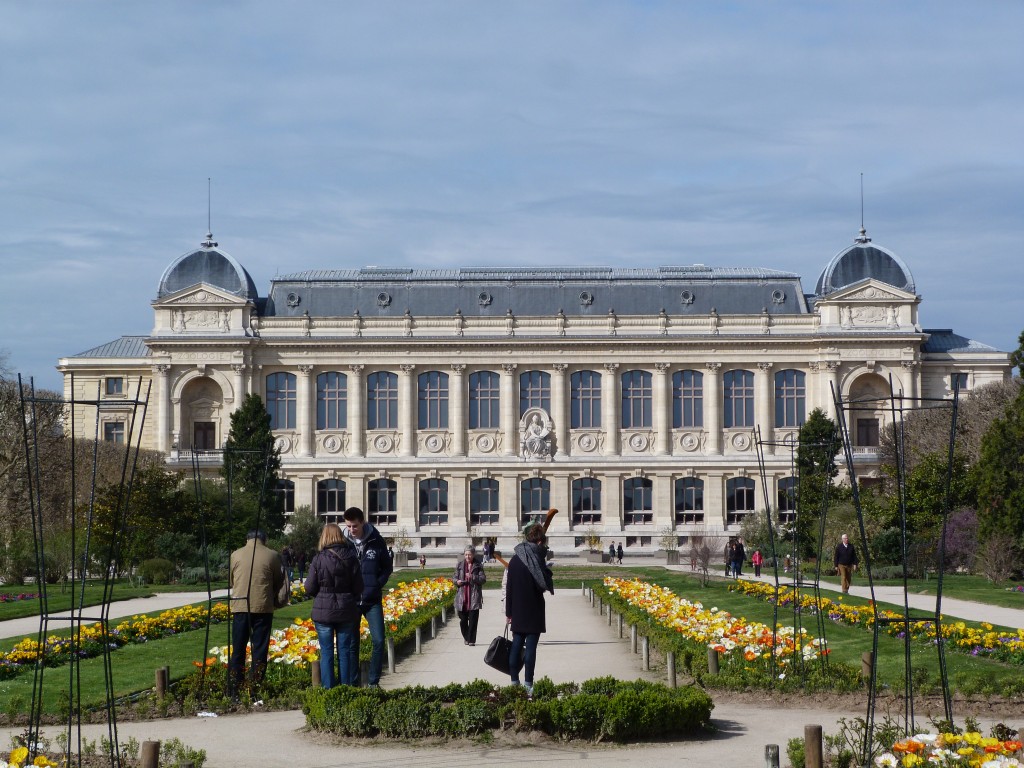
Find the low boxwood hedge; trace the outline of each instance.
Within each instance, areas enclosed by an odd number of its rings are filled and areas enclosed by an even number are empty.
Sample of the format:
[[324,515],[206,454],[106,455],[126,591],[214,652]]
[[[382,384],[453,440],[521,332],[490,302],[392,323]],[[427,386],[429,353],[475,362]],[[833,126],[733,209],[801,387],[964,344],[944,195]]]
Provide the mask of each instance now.
[[608,677],[585,681],[581,686],[571,683],[556,685],[546,678],[537,681],[531,698],[522,686],[496,687],[483,680],[437,687],[414,687],[392,690],[341,687],[309,690],[304,695],[303,709],[310,729],[357,737],[410,738],[430,737],[453,738],[476,736],[500,728],[513,731],[541,731],[555,738],[621,742],[645,738],[694,735],[709,729],[713,703],[706,693],[695,687],[672,688],[645,681],[621,681]]

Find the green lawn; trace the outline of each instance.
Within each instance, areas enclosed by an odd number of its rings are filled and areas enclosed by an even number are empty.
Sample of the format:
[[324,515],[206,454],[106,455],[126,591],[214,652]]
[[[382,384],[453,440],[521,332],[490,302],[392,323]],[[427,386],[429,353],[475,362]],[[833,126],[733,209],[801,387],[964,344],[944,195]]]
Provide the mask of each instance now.
[[[184,584],[134,586],[126,580],[119,580],[114,584],[111,594],[114,602],[143,597],[166,592],[205,592],[205,585]],[[73,605],[78,605],[82,595],[80,584],[73,593],[69,586],[62,591],[60,584],[47,585],[47,600],[51,613],[69,610]],[[36,615],[40,613],[40,598],[10,602],[0,602],[0,621]],[[86,585],[83,606],[92,606],[101,603],[103,590],[101,580],[89,580]],[[40,590],[35,584],[23,586],[0,585],[0,591],[11,594],[28,593],[39,594]],[[218,582],[213,585],[214,590],[226,588],[226,582]]]
[[[729,579],[715,579],[706,587],[687,574],[656,567],[643,568],[596,566],[559,566],[556,570],[556,588],[579,591],[582,582],[600,580],[606,574],[629,578],[634,576],[660,584],[686,599],[724,610],[752,621],[771,623],[774,611],[770,603],[728,591]],[[119,696],[153,687],[155,668],[170,665],[172,680],[188,674],[203,652],[204,631],[199,630],[143,644],[124,647],[113,653],[115,692]],[[984,686],[997,691],[1002,680],[1020,680],[1021,668],[982,658],[951,652],[946,655],[950,681],[971,679],[975,689]],[[826,622],[826,633],[834,660],[860,666],[860,655],[871,648],[872,633],[863,629]],[[895,638],[881,636],[878,669],[880,682],[897,689],[903,686],[903,643]],[[12,708],[24,711],[31,699],[33,674],[26,672],[12,680],[0,681],[0,713]],[[103,698],[103,662],[99,658],[82,661],[81,668],[83,706],[99,705]],[[70,666],[48,670],[45,677],[44,705],[47,712],[57,712],[63,691],[69,690]],[[388,587],[426,577],[451,576],[451,567],[422,569],[414,568],[395,572]],[[912,654],[913,666],[928,669],[931,679],[937,679],[938,661],[934,649],[915,645]],[[308,617],[313,603],[306,601],[275,612],[274,628],[286,627],[295,617]],[[210,646],[226,644],[227,625],[221,624],[211,627]],[[486,588],[500,588],[501,566],[488,566]],[[780,624],[793,624],[793,612],[782,609],[779,613]],[[804,626],[813,634],[818,634],[814,617],[805,617]],[[9,649],[20,638],[13,638],[0,644]],[[844,602],[867,602],[847,596]]]

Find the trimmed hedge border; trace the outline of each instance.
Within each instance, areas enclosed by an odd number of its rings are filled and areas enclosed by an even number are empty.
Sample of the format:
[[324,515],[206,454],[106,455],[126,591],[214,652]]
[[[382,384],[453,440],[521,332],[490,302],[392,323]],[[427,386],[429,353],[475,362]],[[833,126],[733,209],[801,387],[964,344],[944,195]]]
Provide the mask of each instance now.
[[387,738],[455,738],[479,736],[497,729],[519,732],[540,731],[558,739],[621,742],[659,737],[700,735],[711,730],[712,699],[697,687],[670,688],[645,681],[620,681],[608,676],[577,683],[554,684],[548,677],[537,680],[530,698],[520,686],[497,687],[483,680],[430,688],[419,686],[391,690],[342,687],[309,690],[304,694],[303,709],[309,728],[348,737]]

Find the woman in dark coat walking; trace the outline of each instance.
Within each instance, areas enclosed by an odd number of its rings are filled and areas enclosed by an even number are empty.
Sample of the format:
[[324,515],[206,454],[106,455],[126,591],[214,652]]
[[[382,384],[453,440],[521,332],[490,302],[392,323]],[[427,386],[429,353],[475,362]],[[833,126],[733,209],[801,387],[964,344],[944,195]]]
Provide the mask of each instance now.
[[[324,525],[319,544],[319,550],[310,564],[304,590],[314,598],[311,616],[315,624],[320,647],[320,669],[321,685],[327,690],[336,684],[353,685],[358,684],[358,663],[354,669],[351,659],[359,657],[351,652],[359,645],[359,625],[361,617],[359,603],[363,588],[363,578],[355,547],[346,540],[340,527],[335,522]],[[335,653],[338,660],[338,678],[334,674]]]
[[525,528],[524,533],[526,540],[516,546],[508,568],[505,600],[507,621],[512,629],[512,646],[509,659],[512,685],[520,685],[520,671],[523,671],[525,686],[528,694],[532,695],[537,648],[540,634],[546,631],[544,591],[554,593],[552,574],[546,563],[543,524],[531,521]]
[[463,557],[455,566],[454,581],[457,588],[455,599],[455,607],[460,619],[460,627],[465,643],[470,646],[474,646],[476,642],[478,620],[483,601],[481,585],[487,581],[483,565],[476,561],[475,551],[472,545],[467,545],[464,551]]

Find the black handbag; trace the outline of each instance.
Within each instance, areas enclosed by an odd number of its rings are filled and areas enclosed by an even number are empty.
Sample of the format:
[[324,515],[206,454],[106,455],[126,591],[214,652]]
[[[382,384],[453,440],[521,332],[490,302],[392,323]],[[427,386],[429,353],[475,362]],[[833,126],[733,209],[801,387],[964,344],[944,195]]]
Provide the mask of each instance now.
[[506,624],[504,635],[495,637],[491,642],[484,656],[484,660],[487,665],[505,674],[510,674],[510,668],[509,660],[512,644],[508,637],[508,624]]

